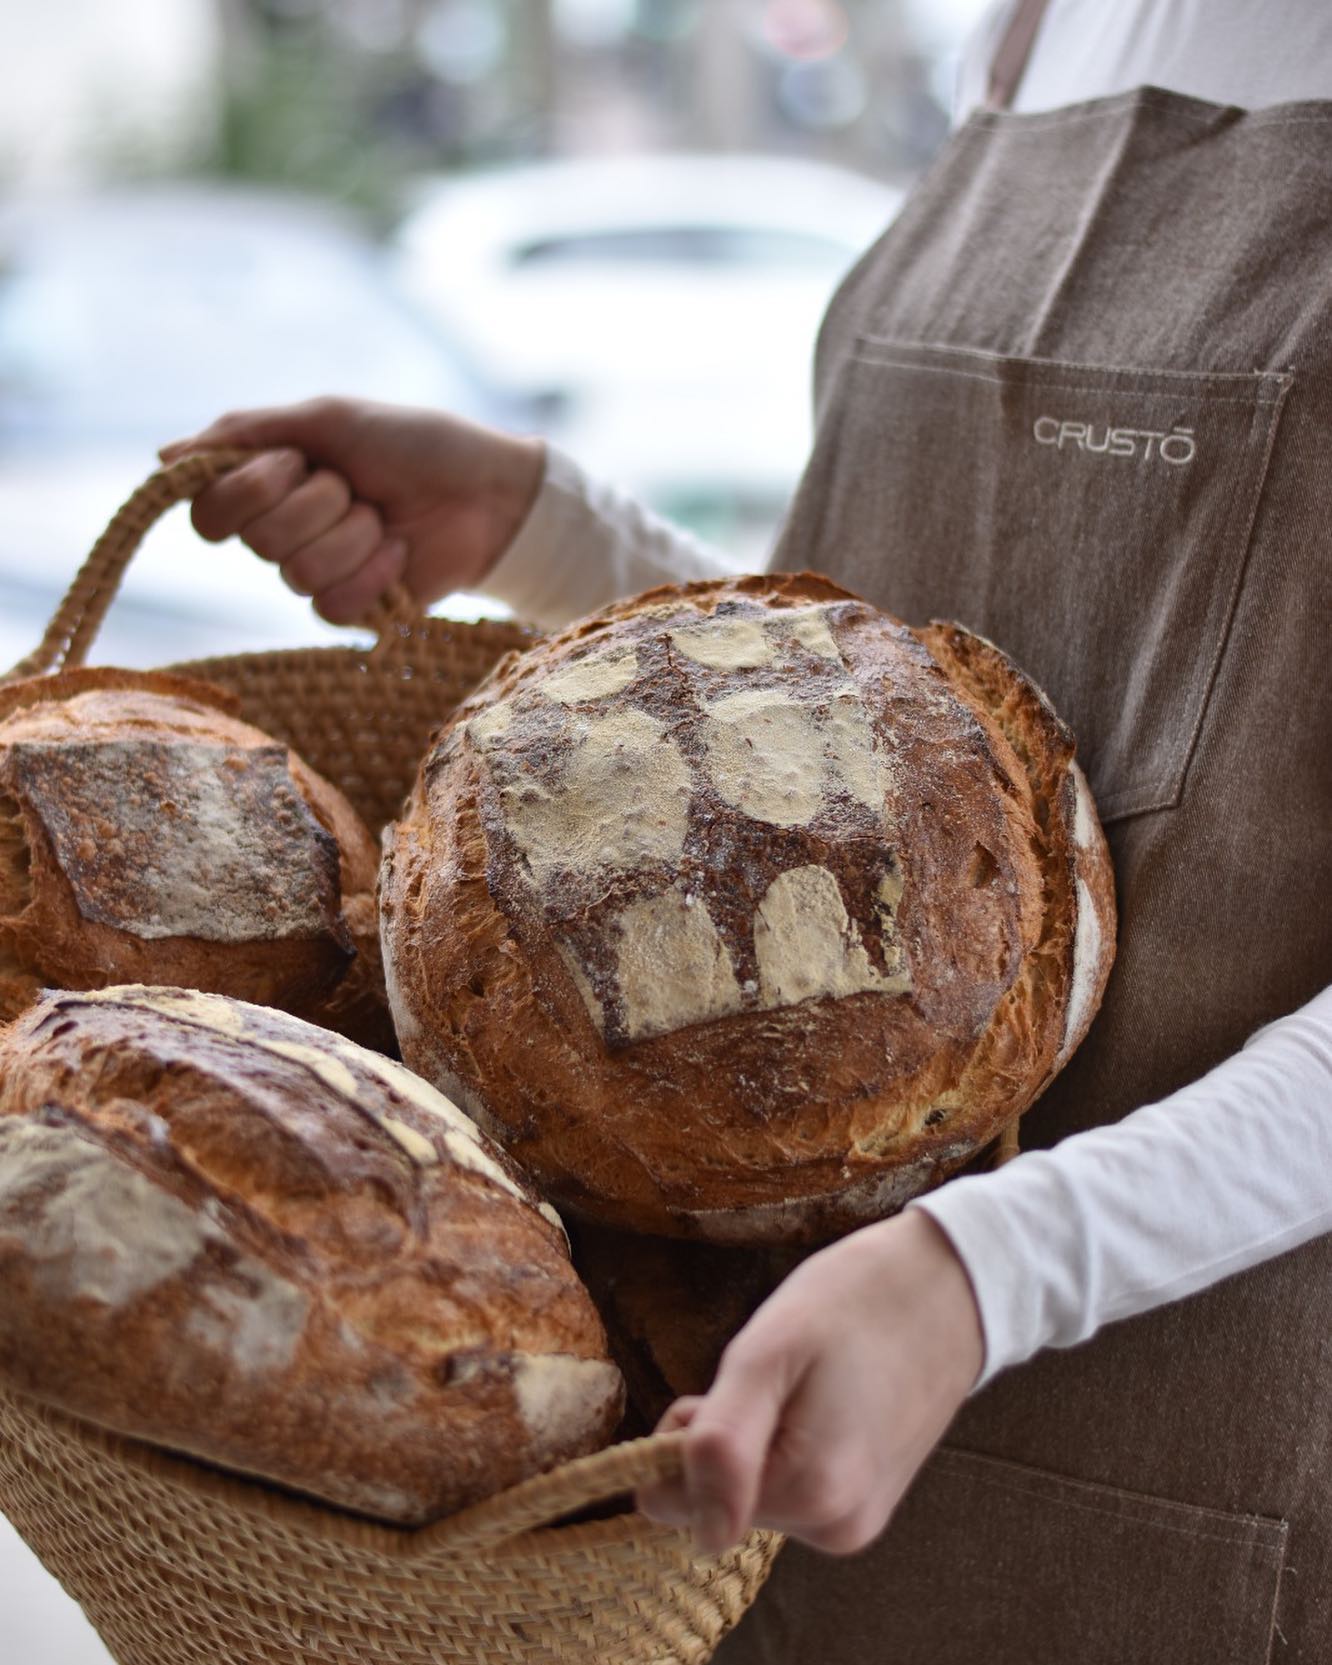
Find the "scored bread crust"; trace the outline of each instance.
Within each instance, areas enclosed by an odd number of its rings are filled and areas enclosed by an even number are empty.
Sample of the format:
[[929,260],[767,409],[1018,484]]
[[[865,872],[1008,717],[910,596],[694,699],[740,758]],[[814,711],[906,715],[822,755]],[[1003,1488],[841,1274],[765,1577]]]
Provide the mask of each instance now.
[[[1038,1096],[1084,1038],[1096,1012],[1114,960],[1117,924],[1113,864],[1087,779],[1074,759],[1075,740],[1042,690],[995,644],[955,622],[934,621],[919,633],[926,646],[954,677],[959,691],[982,719],[991,721],[1007,739],[1027,779],[1035,804],[1046,807],[1038,850],[1046,891],[1046,928],[1030,968],[1043,974],[1027,981],[1058,988],[1064,1026],[1050,1071],[1031,1096]],[[1054,957],[1063,962],[1057,978],[1048,962]]]
[[379,892],[386,979],[403,1058],[467,1107],[557,1200],[602,1223],[722,1242],[814,1242],[886,1214],[958,1169],[1034,1100],[1092,1017],[1108,970],[1114,911],[1107,852],[1072,765],[1072,740],[1041,694],[997,649],[953,625],[914,631],[819,576],[801,573],[664,587],[598,613],[504,663],[435,737],[401,821],[387,832]]
[[193,990],[129,988],[46,996],[0,1035],[0,1374],[11,1386],[114,1430],[266,1479],[365,1514],[410,1525],[436,1518],[609,1439],[621,1410],[621,1385],[596,1311],[573,1271],[560,1221],[457,1109],[399,1065],[285,1014]]
[[366,1042],[391,1044],[384,1013],[373,895],[378,853],[370,834],[343,795],[282,744],[236,718],[234,699],[208,684],[162,673],[95,668],[12,684],[0,690],[0,1019],[14,1016],[45,986],[84,988],[134,980],[198,987],[281,1007],[313,1020],[325,1019]]

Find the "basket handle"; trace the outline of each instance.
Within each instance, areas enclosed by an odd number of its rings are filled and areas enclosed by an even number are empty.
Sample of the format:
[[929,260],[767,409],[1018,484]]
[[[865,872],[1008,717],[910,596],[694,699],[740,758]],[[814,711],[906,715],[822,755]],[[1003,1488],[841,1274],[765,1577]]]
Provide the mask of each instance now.
[[[254,453],[248,450],[218,449],[195,453],[154,472],[120,507],[80,568],[51,619],[39,646],[0,678],[0,683],[81,667],[116,594],[126,568],[150,527],[171,505],[194,496]],[[394,583],[360,622],[377,635],[376,654],[401,641],[423,611],[402,585]]]
[[673,1432],[622,1442],[534,1477],[412,1534],[413,1553],[435,1547],[452,1552],[462,1547],[507,1540],[551,1522],[578,1509],[614,1498],[639,1487],[682,1475],[684,1433]]

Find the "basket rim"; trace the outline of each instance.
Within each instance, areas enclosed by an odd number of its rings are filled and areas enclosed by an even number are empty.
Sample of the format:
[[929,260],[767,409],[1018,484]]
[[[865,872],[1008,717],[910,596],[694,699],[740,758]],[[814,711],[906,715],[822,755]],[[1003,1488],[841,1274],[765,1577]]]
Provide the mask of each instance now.
[[408,1565],[472,1554],[483,1546],[488,1559],[591,1550],[606,1544],[688,1536],[680,1529],[655,1522],[637,1511],[559,1526],[553,1521],[586,1503],[613,1498],[655,1478],[679,1471],[682,1433],[657,1434],[617,1443],[539,1473],[438,1521],[415,1527],[376,1522],[283,1489],[262,1477],[217,1469],[207,1463],[84,1420],[2,1384],[0,1394],[23,1417],[41,1424],[55,1438],[91,1448],[103,1459],[130,1470],[150,1484],[186,1492],[266,1527],[330,1542],[342,1549]]
[[359,634],[361,639],[288,647],[278,647],[199,656],[151,667],[155,672],[208,679],[206,670],[211,666],[247,668],[251,666],[326,663],[341,666],[355,660],[364,671],[399,678],[406,666],[410,671],[412,644],[430,639],[455,638],[461,642],[494,639],[498,647],[497,656],[533,646],[545,636],[540,627],[522,619],[483,617],[471,620],[457,619],[441,614],[424,613],[409,626],[399,627],[387,643],[368,637],[365,625],[346,626],[348,634]]

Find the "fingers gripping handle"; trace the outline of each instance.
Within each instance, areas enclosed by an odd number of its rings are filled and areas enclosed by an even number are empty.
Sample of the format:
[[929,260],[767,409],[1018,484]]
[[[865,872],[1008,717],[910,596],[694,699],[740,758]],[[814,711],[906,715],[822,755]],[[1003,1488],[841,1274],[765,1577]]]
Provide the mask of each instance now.
[[[247,450],[221,449],[192,454],[153,473],[118,510],[84,562],[56,610],[38,647],[0,678],[4,682],[80,667],[84,663],[131,559],[151,526],[175,503],[192,498],[253,453]],[[387,649],[422,613],[403,586],[395,584],[384,594],[364,622],[380,638],[376,652]]]

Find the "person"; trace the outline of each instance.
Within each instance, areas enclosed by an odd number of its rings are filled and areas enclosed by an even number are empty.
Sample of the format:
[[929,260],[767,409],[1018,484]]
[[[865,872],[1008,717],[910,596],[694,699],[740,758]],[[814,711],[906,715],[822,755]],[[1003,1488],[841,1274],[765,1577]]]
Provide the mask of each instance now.
[[[792,1534],[766,1590],[717,1655],[729,1665],[759,1661],[1245,1665],[1325,1661],[1332,1646],[1332,958],[1326,885],[1332,866],[1332,762],[1329,758],[1332,481],[1332,12],[1309,0],[1001,0],[979,28],[961,78],[964,120],[903,211],[842,284],[817,345],[817,438],[771,564],[821,569],[905,619],[953,616],[996,640],[1046,688],[1078,737],[1116,861],[1121,923],[1119,959],[1090,1037],[1023,1123],[1025,1153],[996,1172],[959,1179],[805,1260],[730,1344],[708,1394],[672,1406],[666,1425],[685,1428],[685,1477],[642,1501],[716,1550],[757,1521]],[[326,400],[283,410],[231,414],[186,444],[249,444],[262,453],[199,497],[193,515],[207,538],[239,533],[333,620],[353,619],[395,578],[423,599],[483,583],[527,617],[552,625],[648,583],[719,574],[727,560],[586,476],[559,451],[430,414]]]

